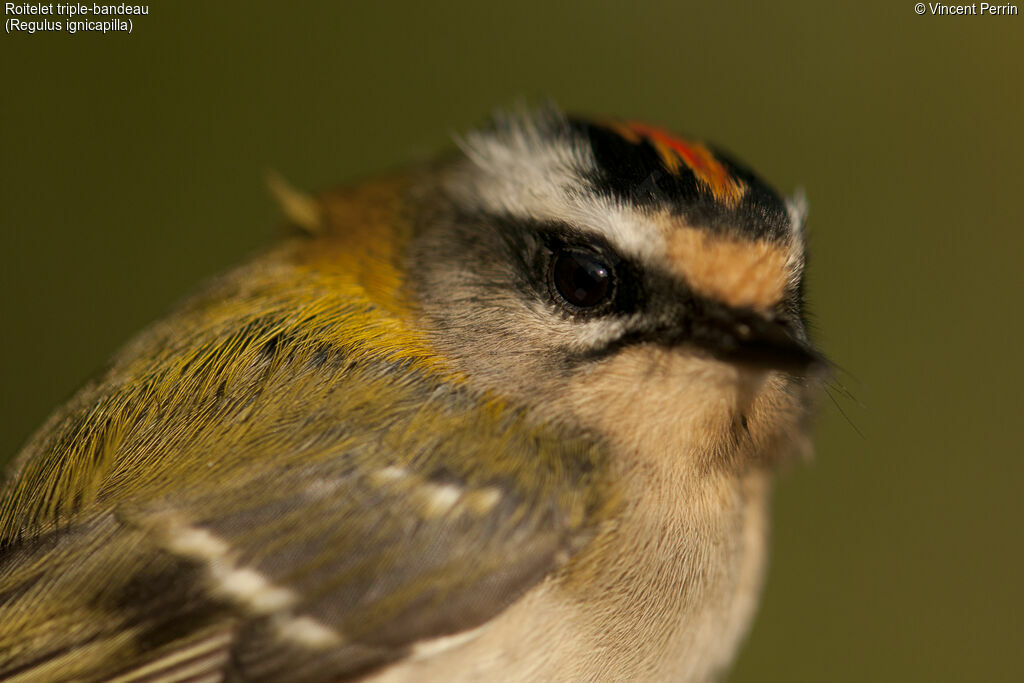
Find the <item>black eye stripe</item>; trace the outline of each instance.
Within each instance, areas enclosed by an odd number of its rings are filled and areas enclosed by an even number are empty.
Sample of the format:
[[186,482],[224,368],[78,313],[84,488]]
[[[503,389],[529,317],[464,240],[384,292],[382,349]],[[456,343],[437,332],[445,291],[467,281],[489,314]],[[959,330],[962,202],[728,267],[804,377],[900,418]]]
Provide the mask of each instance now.
[[[551,223],[532,225],[546,253],[538,273],[544,275],[551,295],[555,302],[571,313],[588,315],[631,314],[638,310],[642,298],[641,271],[637,265],[621,254],[602,236],[580,230],[569,225]],[[610,276],[607,289],[601,288],[589,292],[595,297],[600,297],[600,301],[596,303],[590,298],[584,303],[574,302],[571,296],[565,296],[569,288],[566,281],[561,288],[556,287],[554,277],[558,264],[587,280],[587,273],[603,270]]]
[[[482,211],[463,214],[457,212],[453,218],[462,225],[471,226],[485,223],[495,228],[503,243],[506,257],[516,264],[520,277],[519,284],[525,293],[546,298],[571,314],[600,315],[632,315],[642,308],[646,299],[644,269],[632,259],[622,254],[602,235],[560,221],[525,218],[509,214]],[[568,308],[563,303],[564,299],[553,291],[551,273],[555,256],[564,251],[578,251],[588,254],[611,269],[614,279],[612,299],[603,305],[588,309],[581,307]],[[472,241],[474,236],[469,232],[466,239]]]

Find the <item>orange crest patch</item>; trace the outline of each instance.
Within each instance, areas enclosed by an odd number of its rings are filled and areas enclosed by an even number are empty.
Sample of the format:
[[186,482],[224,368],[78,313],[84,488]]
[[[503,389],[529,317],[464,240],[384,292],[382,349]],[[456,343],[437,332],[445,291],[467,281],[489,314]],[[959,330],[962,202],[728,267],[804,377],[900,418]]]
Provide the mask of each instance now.
[[612,123],[613,129],[625,139],[635,144],[646,141],[654,147],[665,166],[671,173],[678,174],[683,165],[693,173],[697,181],[708,188],[717,201],[722,202],[731,208],[736,206],[746,191],[745,185],[730,175],[726,169],[705,146],[699,143],[684,141],[659,128],[638,122]]

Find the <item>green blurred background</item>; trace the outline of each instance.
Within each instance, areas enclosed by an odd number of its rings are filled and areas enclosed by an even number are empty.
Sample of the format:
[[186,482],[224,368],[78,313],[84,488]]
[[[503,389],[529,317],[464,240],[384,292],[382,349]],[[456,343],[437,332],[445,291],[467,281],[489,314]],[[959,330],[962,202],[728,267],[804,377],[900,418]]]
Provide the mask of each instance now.
[[845,371],[836,377],[855,396],[823,401],[815,461],[785,474],[777,495],[772,561],[762,608],[730,681],[1024,681],[1022,552],[1021,327],[1024,241],[1024,17],[917,17],[911,1],[864,3],[779,2],[750,7],[702,2],[519,2],[493,8],[480,0],[439,3],[155,2],[130,34],[0,35],[2,294],[0,461],[13,455],[44,417],[89,377],[120,344],[204,278],[271,240],[279,218],[261,183],[263,170],[274,167],[300,187],[317,188],[354,180],[429,154],[497,107],[549,97],[571,110],[643,119],[720,142],[786,192],[802,185],[810,198],[813,251],[809,288],[820,342]]

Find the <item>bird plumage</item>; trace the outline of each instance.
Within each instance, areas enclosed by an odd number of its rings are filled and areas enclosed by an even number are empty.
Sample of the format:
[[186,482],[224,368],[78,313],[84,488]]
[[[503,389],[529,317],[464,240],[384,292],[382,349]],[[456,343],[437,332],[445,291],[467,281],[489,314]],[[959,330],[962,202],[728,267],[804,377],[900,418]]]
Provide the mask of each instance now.
[[[0,678],[15,680],[337,680],[365,675],[383,680],[563,677],[703,678],[726,665],[757,601],[770,466],[804,440],[809,382],[759,365],[775,357],[812,358],[800,316],[802,243],[785,205],[748,173],[699,146],[673,145],[643,129],[584,124],[547,110],[533,117],[507,119],[463,142],[464,156],[325,195],[302,207],[308,229],[212,282],[125,347],[104,372],[50,419],[24,449],[0,494]],[[573,308],[551,286],[551,260],[567,250],[597,259],[592,276],[616,278],[603,308]],[[658,163],[671,185],[626,195],[607,172],[609,140],[629,151],[638,170]]]

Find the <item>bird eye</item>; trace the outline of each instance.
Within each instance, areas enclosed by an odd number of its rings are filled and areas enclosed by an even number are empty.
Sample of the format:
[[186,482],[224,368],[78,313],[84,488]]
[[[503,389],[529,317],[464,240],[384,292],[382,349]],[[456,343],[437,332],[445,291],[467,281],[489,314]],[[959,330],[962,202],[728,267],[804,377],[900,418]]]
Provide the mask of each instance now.
[[603,261],[595,254],[580,250],[563,250],[555,255],[551,268],[550,276],[551,286],[557,297],[574,307],[582,309],[593,308],[609,301],[613,295],[614,274],[611,266]]

